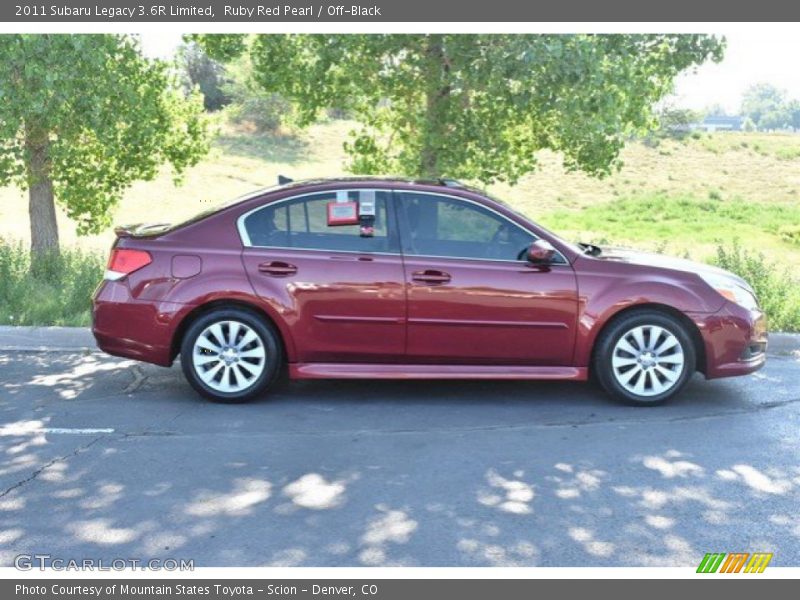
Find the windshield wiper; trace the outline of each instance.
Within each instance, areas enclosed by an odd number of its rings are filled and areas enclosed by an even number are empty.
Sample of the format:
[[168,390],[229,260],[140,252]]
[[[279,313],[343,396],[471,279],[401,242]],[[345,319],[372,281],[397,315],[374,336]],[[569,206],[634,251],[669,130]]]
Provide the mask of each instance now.
[[585,243],[578,243],[578,246],[582,249],[583,253],[592,256],[598,256],[602,253],[602,249],[598,246],[593,244]]

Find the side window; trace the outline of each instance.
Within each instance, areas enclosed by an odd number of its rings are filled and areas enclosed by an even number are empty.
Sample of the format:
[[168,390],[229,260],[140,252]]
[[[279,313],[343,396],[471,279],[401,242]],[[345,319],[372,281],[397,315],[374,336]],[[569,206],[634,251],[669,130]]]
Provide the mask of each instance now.
[[376,213],[373,237],[361,237],[359,225],[327,226],[327,204],[345,197],[349,201],[359,201],[361,191],[336,192],[332,191],[309,195],[269,205],[248,215],[243,222],[252,246],[276,247],[338,251],[375,252],[398,252],[398,244],[392,229],[392,219],[388,204],[390,192],[374,191]]
[[522,260],[527,249],[535,236],[504,217],[478,205],[465,201],[427,194],[411,193],[401,193],[399,208],[404,213],[403,249],[406,254],[446,257],[503,260]]

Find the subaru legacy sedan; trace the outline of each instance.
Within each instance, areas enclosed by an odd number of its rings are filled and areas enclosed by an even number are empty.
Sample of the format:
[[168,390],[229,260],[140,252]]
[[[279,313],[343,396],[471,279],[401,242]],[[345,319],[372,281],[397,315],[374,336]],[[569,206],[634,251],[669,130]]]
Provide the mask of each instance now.
[[110,354],[170,367],[179,354],[186,380],[202,395],[220,402],[241,402],[264,394],[287,365],[290,378],[596,380],[614,399],[638,405],[655,405],[676,395],[697,370],[708,379],[748,374],[764,366],[767,341],[766,321],[751,287],[737,275],[710,266],[657,255],[566,242],[500,202],[457,182],[351,178],[287,183],[254,193],[177,225],[142,225],[118,228],[105,277],[93,298],[93,332],[100,348]]

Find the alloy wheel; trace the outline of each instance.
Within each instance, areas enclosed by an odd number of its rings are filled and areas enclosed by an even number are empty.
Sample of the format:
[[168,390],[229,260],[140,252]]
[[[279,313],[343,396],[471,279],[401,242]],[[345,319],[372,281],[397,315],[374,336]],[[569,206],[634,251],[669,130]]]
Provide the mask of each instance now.
[[621,336],[614,346],[612,354],[612,367],[615,378],[622,387],[629,392],[638,396],[654,396],[662,394],[673,388],[679,381],[685,365],[684,350],[676,335],[667,329],[656,325],[639,325],[631,329]]
[[264,343],[259,334],[247,324],[234,320],[226,320],[213,323],[200,332],[194,343],[192,357],[193,366],[199,378],[210,388],[217,392],[230,393],[240,392],[252,386],[260,377],[266,366],[266,353]]

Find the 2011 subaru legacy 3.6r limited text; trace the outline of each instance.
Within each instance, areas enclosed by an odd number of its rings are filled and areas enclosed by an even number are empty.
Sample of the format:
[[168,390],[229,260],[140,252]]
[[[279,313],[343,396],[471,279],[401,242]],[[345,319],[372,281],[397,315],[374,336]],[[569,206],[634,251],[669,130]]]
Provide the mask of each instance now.
[[199,393],[222,402],[245,401],[266,392],[286,363],[291,378],[540,379],[586,380],[593,375],[611,396],[633,404],[656,404],[676,395],[697,370],[710,379],[751,373],[764,365],[767,340],[766,320],[748,283],[730,272],[679,259],[568,243],[501,203],[454,181],[430,182],[355,178],[288,183],[255,193],[181,224],[119,227],[105,276],[94,297],[93,331],[100,348],[111,354],[169,366],[179,354],[186,378]]

